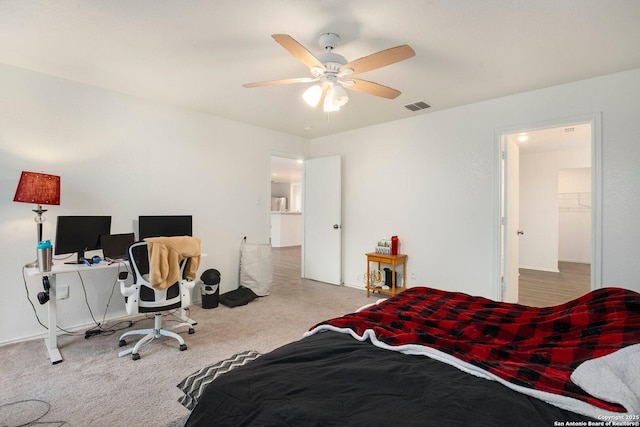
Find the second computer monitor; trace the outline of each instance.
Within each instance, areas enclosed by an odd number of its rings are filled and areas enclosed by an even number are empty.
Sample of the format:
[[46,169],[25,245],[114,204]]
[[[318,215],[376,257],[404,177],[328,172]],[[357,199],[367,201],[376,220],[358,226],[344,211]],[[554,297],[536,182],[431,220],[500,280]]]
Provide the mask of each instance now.
[[142,240],[149,237],[161,237],[184,236],[192,236],[192,215],[161,215],[159,216],[139,216],[138,227],[139,225],[139,239]]

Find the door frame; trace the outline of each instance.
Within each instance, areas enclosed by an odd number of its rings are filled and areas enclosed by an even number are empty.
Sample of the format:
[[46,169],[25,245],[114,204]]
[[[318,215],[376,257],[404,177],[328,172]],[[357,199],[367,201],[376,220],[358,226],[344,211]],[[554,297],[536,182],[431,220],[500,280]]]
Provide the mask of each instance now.
[[[502,161],[501,170],[503,174],[502,191],[503,209],[501,215],[501,233],[502,245],[501,254],[502,258],[500,300],[514,303],[518,303],[519,283],[519,265],[514,268],[514,264],[519,262],[520,255],[519,250],[520,213],[519,204],[520,192],[519,188],[520,172],[520,147],[508,138],[508,134],[502,134]],[[510,217],[511,213],[515,217],[515,221]],[[513,279],[517,284],[509,283]]]
[[495,300],[503,301],[503,286],[507,287],[509,283],[502,283],[506,278],[503,271],[507,255],[504,251],[504,240],[502,223],[507,221],[502,214],[506,203],[503,183],[505,179],[502,160],[503,156],[508,156],[507,149],[503,144],[504,137],[508,134],[518,133],[557,127],[564,127],[587,123],[591,124],[591,178],[592,198],[591,221],[592,234],[591,239],[591,290],[598,289],[602,287],[602,180],[602,112],[597,112],[559,119],[552,119],[542,122],[507,127],[496,129],[494,133],[495,147],[495,156],[497,167],[495,191],[496,191],[496,201],[494,211],[494,253],[496,257],[494,268],[495,285],[494,290]]
[[[268,153],[268,158],[269,170],[267,184],[266,211],[266,216],[268,227],[268,240],[271,244],[271,193],[271,186],[272,176],[271,161],[272,157],[276,157],[294,160],[302,160],[303,164],[302,168],[303,170],[302,179],[301,183],[303,192],[302,197],[304,200],[304,163],[306,159],[305,155],[287,152],[277,151],[272,151]],[[304,239],[302,239],[301,248],[304,244]]]

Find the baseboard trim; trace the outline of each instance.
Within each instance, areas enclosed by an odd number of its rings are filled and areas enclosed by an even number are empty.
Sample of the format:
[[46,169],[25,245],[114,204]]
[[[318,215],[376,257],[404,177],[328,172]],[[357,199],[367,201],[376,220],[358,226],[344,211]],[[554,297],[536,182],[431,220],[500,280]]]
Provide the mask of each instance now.
[[[0,347],[6,345],[17,343],[48,338],[48,329],[43,332],[15,338],[3,341],[0,342]],[[83,332],[89,329],[95,328],[97,326],[93,321],[64,327],[65,330],[74,333],[79,332]],[[112,323],[116,323],[122,321],[135,319],[132,316],[125,313],[125,314],[107,319],[107,324]],[[57,336],[63,335],[67,332],[59,330],[58,329]]]
[[577,260],[560,259],[557,261],[562,262],[579,264],[591,265],[592,264],[590,261],[578,260]]
[[533,266],[522,266],[522,265],[518,268],[523,269],[533,270],[549,272],[558,273],[560,272],[559,269],[552,269],[539,267]]

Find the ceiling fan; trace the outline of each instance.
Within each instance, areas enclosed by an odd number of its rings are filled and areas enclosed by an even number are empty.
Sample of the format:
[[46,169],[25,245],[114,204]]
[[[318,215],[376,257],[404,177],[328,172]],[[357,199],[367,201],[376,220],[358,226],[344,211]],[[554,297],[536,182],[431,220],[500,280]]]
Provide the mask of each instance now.
[[243,84],[247,88],[285,84],[319,82],[304,91],[303,97],[306,103],[314,107],[322,103],[325,112],[338,110],[348,102],[349,98],[344,88],[372,95],[390,99],[395,99],[401,92],[395,89],[373,82],[351,77],[358,74],[373,70],[413,57],[416,53],[409,45],[402,45],[381,51],[349,62],[342,56],[332,51],[341,39],[338,35],[333,33],[324,33],[319,38],[319,42],[324,52],[316,56],[289,35],[283,34],[272,34],[273,39],[309,68],[312,77],[305,77]]

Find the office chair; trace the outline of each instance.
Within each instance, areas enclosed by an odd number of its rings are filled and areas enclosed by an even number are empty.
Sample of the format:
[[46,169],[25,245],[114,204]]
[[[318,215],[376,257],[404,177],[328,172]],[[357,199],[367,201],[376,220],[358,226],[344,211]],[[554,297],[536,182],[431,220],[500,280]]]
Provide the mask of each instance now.
[[[125,337],[133,335],[145,335],[132,348],[119,352],[119,358],[130,353],[134,361],[140,358],[139,351],[142,346],[156,338],[163,336],[172,337],[178,341],[180,351],[185,351],[187,347],[182,337],[172,330],[181,327],[188,327],[188,333],[193,335],[195,322],[185,317],[182,311],[190,305],[191,299],[191,292],[196,282],[183,279],[183,273],[188,260],[182,261],[180,271],[180,280],[162,291],[152,287],[149,282],[149,263],[147,243],[141,240],[130,245],[128,251],[133,277],[133,284],[129,286],[124,285],[129,273],[125,272],[120,273],[119,281],[121,293],[125,298],[126,311],[130,315],[135,315],[141,313],[154,313],[154,328],[128,331],[121,335],[119,341],[119,346],[122,347],[126,345]],[[162,323],[163,312],[171,311],[180,322],[169,326]],[[175,311],[179,311],[181,315],[177,315]]]

